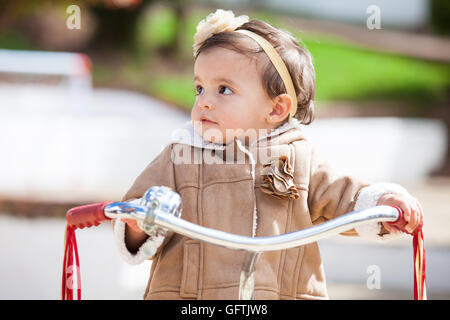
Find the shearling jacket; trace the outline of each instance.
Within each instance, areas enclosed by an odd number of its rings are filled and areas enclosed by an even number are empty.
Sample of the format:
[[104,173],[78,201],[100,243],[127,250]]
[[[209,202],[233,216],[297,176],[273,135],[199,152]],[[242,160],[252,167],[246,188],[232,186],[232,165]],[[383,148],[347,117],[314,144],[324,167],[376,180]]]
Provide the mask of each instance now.
[[[375,206],[379,197],[386,193],[407,193],[402,187],[392,184],[371,184],[349,176],[337,174],[317,153],[296,121],[292,120],[270,134],[246,145],[237,140],[225,146],[206,142],[195,133],[191,124],[175,135],[175,141],[165,147],[137,178],[122,200],[138,199],[151,186],[168,186],[181,195],[183,209],[181,218],[206,227],[245,236],[273,236],[307,228],[354,210]],[[149,281],[144,295],[144,299],[238,299],[240,272],[245,253],[204,243],[171,233],[165,237],[149,238],[136,253],[128,252],[124,241],[125,223],[117,221],[114,227],[119,250],[127,262],[135,264],[152,258],[152,264]],[[324,299],[328,298],[324,270],[317,242],[295,248],[263,253],[256,269],[255,288],[255,299]],[[380,233],[381,225],[377,223],[347,231],[345,235],[363,235],[375,238],[387,238]]]

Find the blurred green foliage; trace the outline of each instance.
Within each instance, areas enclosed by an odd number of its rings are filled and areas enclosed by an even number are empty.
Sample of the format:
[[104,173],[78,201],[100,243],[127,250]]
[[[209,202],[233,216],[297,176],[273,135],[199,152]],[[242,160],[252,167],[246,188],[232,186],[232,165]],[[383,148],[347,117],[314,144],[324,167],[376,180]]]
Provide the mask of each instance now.
[[137,36],[138,40],[141,44],[141,48],[148,52],[170,45],[176,36],[176,17],[173,11],[167,7],[161,7],[159,10],[151,12],[143,19],[140,20],[138,24],[138,31]]
[[[186,7],[191,3],[179,0],[161,1],[144,0],[136,10],[110,10],[100,5],[100,0],[85,0],[78,3],[91,6],[92,11],[98,20],[98,31],[86,50],[88,54],[93,53],[94,71],[94,84],[102,86],[120,86],[145,92],[188,109],[194,104],[192,41],[198,22],[211,12],[211,9]],[[261,19],[289,31],[300,40],[312,52],[316,73],[316,101],[350,100],[403,100],[414,106],[425,104],[431,105],[448,97],[450,82],[450,68],[448,64],[429,62],[372,50],[354,45],[335,37],[300,32],[283,24],[283,17],[263,11],[256,11],[249,14],[253,18]],[[0,29],[0,48],[19,49],[38,49],[21,32],[14,29]],[[444,21],[448,15],[450,2],[446,0],[433,0],[433,9],[440,8],[442,18],[432,18]],[[16,0],[29,12],[37,9],[39,1]],[[0,5],[0,9],[6,3],[14,3],[9,0]],[[69,3],[66,0],[57,3]],[[448,25],[447,19],[442,25]],[[52,1],[44,0],[45,4]]]
[[9,32],[0,33],[0,48],[5,49],[25,50],[29,50],[33,49],[33,47],[26,38],[21,33],[13,31],[7,31]]

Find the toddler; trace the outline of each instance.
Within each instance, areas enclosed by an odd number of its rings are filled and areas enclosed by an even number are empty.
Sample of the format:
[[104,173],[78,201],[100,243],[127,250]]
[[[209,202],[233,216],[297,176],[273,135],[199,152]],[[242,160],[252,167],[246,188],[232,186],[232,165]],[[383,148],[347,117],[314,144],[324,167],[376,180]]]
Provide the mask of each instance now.
[[[404,212],[404,231],[413,232],[423,220],[422,207],[402,186],[390,183],[369,183],[353,177],[338,174],[320,156],[302,131],[302,126],[313,121],[313,101],[315,93],[315,75],[311,55],[292,35],[260,20],[249,20],[247,16],[235,17],[231,11],[218,10],[199,23],[194,40],[194,78],[196,98],[189,123],[174,134],[174,140],[144,169],[122,200],[139,199],[150,186],[167,186],[180,194],[183,202],[182,219],[210,228],[245,236],[257,237],[278,235],[311,227],[349,212],[379,205],[399,206]],[[133,220],[115,222],[114,231],[121,254],[129,264],[138,264],[147,259],[153,259],[145,299],[238,299],[240,272],[245,252],[214,246],[173,233],[152,238],[143,232]],[[255,282],[255,299],[327,299],[325,277],[318,244],[313,243],[288,250],[264,252],[257,266]],[[402,231],[386,223],[371,223],[351,230],[343,234],[386,240]]]

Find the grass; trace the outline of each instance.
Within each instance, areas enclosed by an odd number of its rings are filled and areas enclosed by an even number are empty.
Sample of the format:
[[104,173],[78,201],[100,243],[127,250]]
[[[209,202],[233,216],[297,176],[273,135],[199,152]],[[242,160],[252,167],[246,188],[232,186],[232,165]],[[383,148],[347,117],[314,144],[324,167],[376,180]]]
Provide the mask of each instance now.
[[160,75],[155,78],[150,86],[150,92],[158,95],[163,100],[172,102],[177,105],[181,106],[190,110],[195,101],[195,97],[192,76],[182,75]]
[[303,37],[303,41],[313,56],[317,81],[317,100],[356,100],[379,99],[383,100],[396,99],[404,99],[418,102],[433,101],[444,97],[450,85],[450,66],[437,63],[428,62],[392,54],[368,50],[364,48],[350,45],[344,42],[317,36],[308,35]]

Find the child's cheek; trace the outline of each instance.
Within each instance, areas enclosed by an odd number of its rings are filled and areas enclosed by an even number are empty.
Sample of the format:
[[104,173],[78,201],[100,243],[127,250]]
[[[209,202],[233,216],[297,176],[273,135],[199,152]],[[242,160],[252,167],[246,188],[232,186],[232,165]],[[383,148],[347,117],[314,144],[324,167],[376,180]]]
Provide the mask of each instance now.
[[191,111],[191,120],[192,122],[200,120],[199,119],[199,108],[196,103],[195,105],[194,103],[194,105]]
[[236,110],[232,110],[228,112],[221,115],[222,119],[223,119],[223,123],[226,123],[226,128],[231,129],[244,129],[246,128],[245,121],[247,116]]

